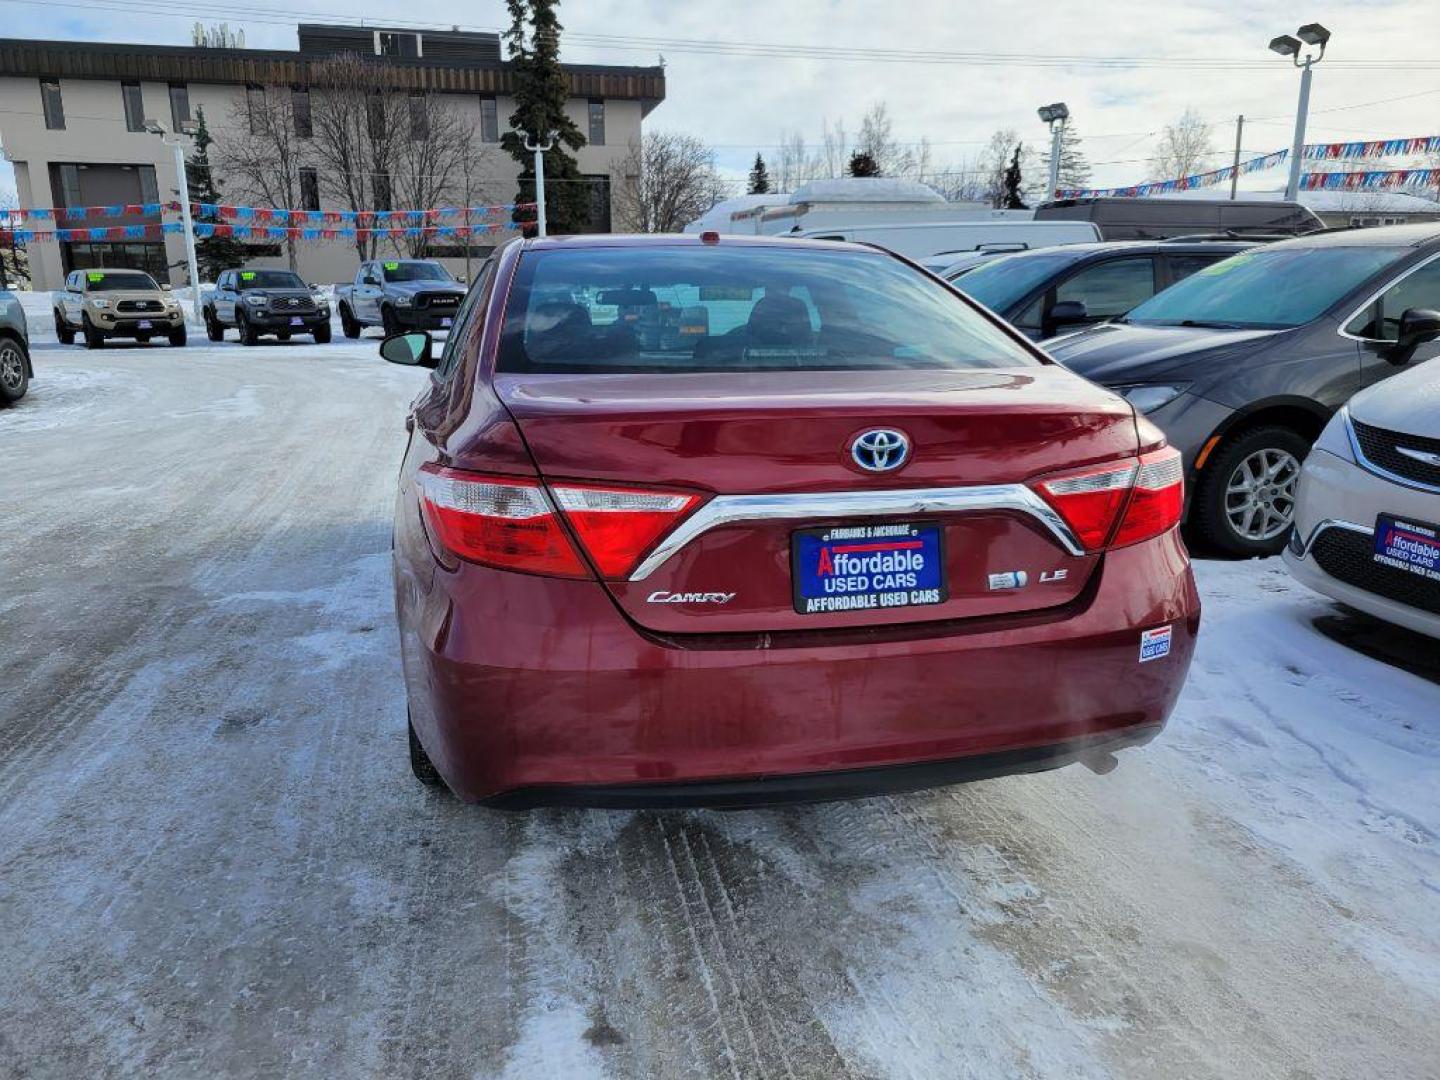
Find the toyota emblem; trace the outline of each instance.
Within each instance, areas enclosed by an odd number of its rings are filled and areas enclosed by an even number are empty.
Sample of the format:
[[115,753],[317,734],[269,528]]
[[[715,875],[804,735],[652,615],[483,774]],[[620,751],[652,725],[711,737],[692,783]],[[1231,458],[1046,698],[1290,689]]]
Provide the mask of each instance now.
[[906,435],[895,429],[873,429],[861,433],[851,445],[851,455],[856,464],[863,470],[870,472],[883,472],[896,470],[908,461],[910,450],[910,441]]

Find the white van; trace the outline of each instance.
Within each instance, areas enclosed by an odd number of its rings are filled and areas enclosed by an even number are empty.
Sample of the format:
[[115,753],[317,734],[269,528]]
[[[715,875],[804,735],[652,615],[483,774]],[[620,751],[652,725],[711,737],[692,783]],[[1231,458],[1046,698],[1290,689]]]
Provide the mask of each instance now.
[[1019,251],[1068,244],[1101,241],[1100,231],[1093,223],[1081,221],[987,220],[916,222],[809,229],[789,234],[802,238],[857,242],[875,244],[917,261],[935,262],[940,255],[953,255],[956,261],[975,251]]

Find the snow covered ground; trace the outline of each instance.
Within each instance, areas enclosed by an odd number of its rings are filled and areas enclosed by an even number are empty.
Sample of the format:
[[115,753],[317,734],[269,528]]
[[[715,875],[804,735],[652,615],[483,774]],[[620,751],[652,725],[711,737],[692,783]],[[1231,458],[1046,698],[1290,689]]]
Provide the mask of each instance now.
[[[1079,769],[848,804],[735,813],[488,812],[422,789],[409,777],[388,568],[391,503],[405,404],[427,376],[380,362],[374,343],[61,349],[48,332],[48,298],[39,297],[32,393],[0,416],[0,1046],[0,1076],[955,1077],[1439,1077],[1440,1067],[1440,696],[1433,641],[1372,633],[1291,582],[1278,561],[1198,564],[1206,618],[1191,681],[1168,731],[1104,778]],[[1352,636],[1400,662],[1372,658],[1335,639]]]

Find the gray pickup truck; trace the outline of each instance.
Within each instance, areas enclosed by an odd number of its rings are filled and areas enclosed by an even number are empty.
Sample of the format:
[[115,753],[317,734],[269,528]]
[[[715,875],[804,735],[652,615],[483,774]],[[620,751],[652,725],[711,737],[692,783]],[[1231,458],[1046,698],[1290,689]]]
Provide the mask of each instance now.
[[25,395],[29,381],[34,375],[28,347],[28,327],[22,305],[9,290],[0,290],[0,405],[18,401]]
[[441,330],[449,328],[467,291],[466,286],[457,280],[438,262],[427,260],[373,260],[362,263],[352,284],[335,286],[335,297],[344,335],[354,340],[366,326],[382,326],[387,336],[411,330]]

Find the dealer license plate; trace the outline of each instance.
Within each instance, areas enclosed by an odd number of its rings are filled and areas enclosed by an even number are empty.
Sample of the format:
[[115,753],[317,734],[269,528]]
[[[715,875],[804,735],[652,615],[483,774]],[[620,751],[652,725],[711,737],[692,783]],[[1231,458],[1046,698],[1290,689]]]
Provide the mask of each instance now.
[[946,599],[941,526],[888,522],[884,524],[842,526],[798,531],[792,535],[792,584],[795,611],[804,614],[887,609],[940,604]]
[[139,320],[137,323],[137,329],[144,330],[148,330],[152,328],[152,324],[151,320]]
[[1381,513],[1377,519],[1375,528],[1373,558],[1375,562],[1392,568],[1406,571],[1431,580],[1440,581],[1440,525],[1430,524]]
[[292,317],[290,320],[290,326],[304,326],[304,320],[300,317]]

